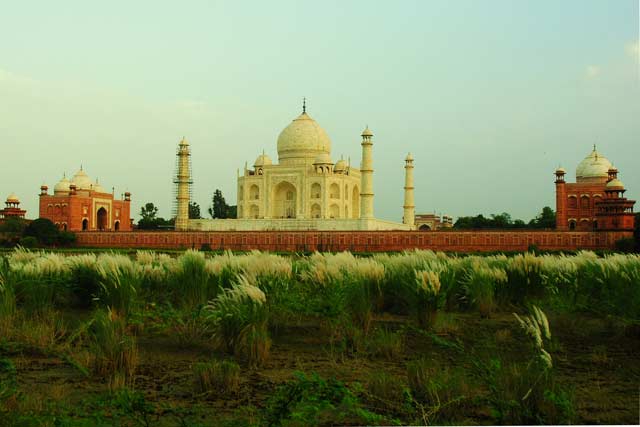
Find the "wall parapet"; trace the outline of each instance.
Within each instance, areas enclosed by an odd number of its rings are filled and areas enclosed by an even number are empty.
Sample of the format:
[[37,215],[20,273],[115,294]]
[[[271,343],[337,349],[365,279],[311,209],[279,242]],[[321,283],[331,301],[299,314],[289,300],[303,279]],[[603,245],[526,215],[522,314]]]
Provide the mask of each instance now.
[[633,237],[633,233],[624,231],[597,232],[565,231],[446,231],[428,232],[406,231],[253,231],[249,232],[217,231],[186,232],[168,231],[98,232],[80,232],[76,234],[78,247],[100,247],[155,249],[200,248],[205,244],[215,250],[253,250],[291,252],[330,251],[375,252],[420,249],[463,252],[526,251],[532,245],[541,250],[599,250],[614,249],[616,241],[623,238]]

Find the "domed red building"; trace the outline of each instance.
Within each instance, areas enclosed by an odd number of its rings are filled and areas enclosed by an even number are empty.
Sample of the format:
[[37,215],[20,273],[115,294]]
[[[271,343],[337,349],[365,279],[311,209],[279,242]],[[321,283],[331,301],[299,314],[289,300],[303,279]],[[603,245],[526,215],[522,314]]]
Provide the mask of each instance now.
[[48,219],[55,223],[61,230],[76,231],[131,231],[130,206],[130,192],[125,192],[122,200],[116,200],[113,193],[107,192],[98,182],[91,180],[82,167],[70,180],[64,176],[54,187],[53,195],[48,194],[48,185],[42,185],[40,194],[39,207],[39,217]]
[[574,230],[587,231],[591,230],[634,231],[634,218],[633,207],[636,201],[626,199],[624,195],[625,189],[623,184],[618,178],[618,171],[607,158],[599,153],[594,145],[592,152],[583,160],[579,164],[576,170],[576,183],[565,183],[566,171],[562,168],[556,169],[556,230]]

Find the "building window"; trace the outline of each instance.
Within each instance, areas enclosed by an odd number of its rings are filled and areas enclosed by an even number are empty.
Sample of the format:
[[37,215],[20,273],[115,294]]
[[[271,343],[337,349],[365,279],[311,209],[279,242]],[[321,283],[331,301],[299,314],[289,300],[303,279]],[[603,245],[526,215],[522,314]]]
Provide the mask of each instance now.
[[582,196],[580,200],[580,205],[582,209],[588,209],[590,206],[590,201],[588,196]]
[[576,226],[576,221],[572,220],[573,221],[569,221],[569,230],[575,230]]

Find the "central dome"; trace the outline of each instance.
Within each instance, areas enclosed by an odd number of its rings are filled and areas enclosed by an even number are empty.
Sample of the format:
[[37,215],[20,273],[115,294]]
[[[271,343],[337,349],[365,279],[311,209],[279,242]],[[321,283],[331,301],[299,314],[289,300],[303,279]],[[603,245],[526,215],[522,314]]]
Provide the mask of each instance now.
[[284,164],[291,163],[311,163],[319,154],[330,154],[331,148],[331,142],[325,131],[305,112],[292,121],[279,135],[277,145],[279,162]]
[[592,152],[584,159],[580,162],[576,170],[576,177],[578,182],[587,181],[598,181],[602,180],[606,181],[608,177],[608,172],[612,165],[608,159],[597,152],[594,145]]

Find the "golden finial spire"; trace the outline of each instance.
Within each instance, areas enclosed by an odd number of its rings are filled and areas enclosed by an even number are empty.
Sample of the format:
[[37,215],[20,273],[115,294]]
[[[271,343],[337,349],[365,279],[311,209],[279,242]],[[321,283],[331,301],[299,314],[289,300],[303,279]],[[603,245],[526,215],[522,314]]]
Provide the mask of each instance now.
[[303,97],[303,114],[307,113],[306,112],[306,97]]

